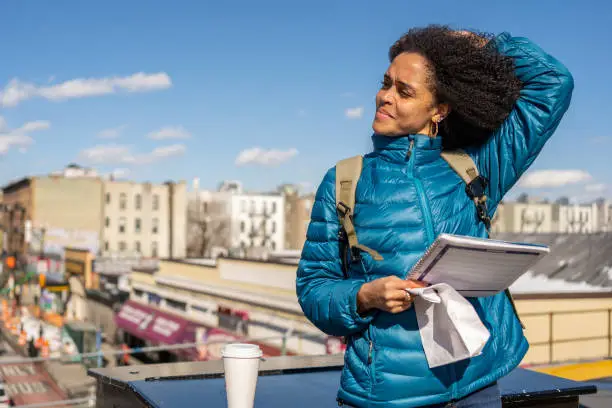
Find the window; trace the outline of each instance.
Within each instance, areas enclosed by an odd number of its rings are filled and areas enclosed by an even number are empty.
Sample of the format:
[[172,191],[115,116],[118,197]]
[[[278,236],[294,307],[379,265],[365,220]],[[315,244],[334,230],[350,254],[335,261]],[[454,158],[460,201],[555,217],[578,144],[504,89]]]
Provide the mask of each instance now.
[[241,212],[246,213],[247,211],[247,204],[246,200],[241,200],[240,204],[241,208]]
[[270,212],[275,213],[276,213],[277,209],[277,204],[278,203],[274,202],[272,204],[272,211]]
[[255,212],[255,202],[256,201],[252,200],[250,202],[250,212],[253,213]]
[[153,210],[158,210],[159,208],[159,195],[155,194],[157,195],[153,195],[153,205],[152,203]]
[[274,221],[272,221],[272,231],[270,232],[275,233],[276,231],[276,222]]
[[161,297],[155,293],[149,292],[147,292],[147,295],[149,304],[153,304],[158,305],[161,301]]
[[135,226],[134,226],[136,234],[141,232],[141,220],[140,218],[136,218],[135,221]]
[[145,293],[141,290],[137,289],[133,289],[134,295],[138,297],[142,297],[144,294]]
[[271,248],[274,252],[276,249],[276,244],[273,240],[271,243]]
[[141,208],[142,203],[142,199],[140,194],[137,194],[135,197],[135,209],[140,210]]
[[218,306],[218,316],[219,320],[218,327],[229,330],[240,334],[244,336],[248,336],[248,321],[245,316],[242,316],[228,308],[220,306]]
[[105,250],[105,251],[109,251],[109,242],[107,241],[105,241],[105,246],[104,244]]
[[136,241],[134,245],[134,248],[137,253],[140,253],[141,251],[141,245],[139,241]]
[[243,221],[241,221],[240,226],[240,232],[243,233],[245,232],[245,222]]
[[120,199],[119,206],[121,210],[125,210],[127,206],[127,196],[125,193],[121,193],[120,195]]
[[203,313],[208,313],[208,308],[197,305],[193,305],[192,303],[191,308],[194,312],[195,311]]
[[126,243],[124,241],[120,241],[119,244],[119,251],[126,251],[127,247]]
[[106,193],[106,204],[110,204],[111,200],[111,196],[110,193]]
[[182,302],[171,299],[166,298],[166,305],[170,308],[180,310],[182,311],[186,311],[186,303],[184,302]]
[[265,200],[263,203],[263,212],[266,213],[267,211],[268,204]]
[[120,217],[119,222],[119,233],[125,233],[127,220],[126,219],[125,217]]
[[157,218],[153,218],[152,221],[152,232],[153,234],[157,234],[159,229],[159,221]]
[[158,256],[158,247],[157,242],[152,242],[151,245],[151,253],[154,258]]
[[107,217],[105,219],[105,226],[108,227],[110,226],[110,219],[111,218]]
[[203,211],[204,213],[208,213],[208,202],[204,202],[203,205]]

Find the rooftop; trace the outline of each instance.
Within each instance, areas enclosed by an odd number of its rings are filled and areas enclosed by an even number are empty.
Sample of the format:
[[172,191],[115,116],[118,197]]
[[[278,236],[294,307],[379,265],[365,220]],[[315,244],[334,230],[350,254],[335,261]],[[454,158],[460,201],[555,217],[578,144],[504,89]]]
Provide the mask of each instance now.
[[[573,289],[577,291],[593,290],[598,291],[607,289],[612,291],[612,259],[610,255],[612,251],[612,233],[584,234],[532,234],[498,233],[493,238],[516,242],[540,243],[550,246],[550,254],[531,267],[530,275],[524,277],[524,282],[538,283],[542,287],[550,287],[547,292],[552,291],[556,288],[564,290]],[[561,281],[569,284],[561,285]]]
[[[92,369],[88,373],[98,381],[97,408],[148,407],[180,408],[198,407],[226,407],[225,387],[223,377],[223,365],[221,361],[208,361],[155,365]],[[261,361],[255,400],[255,407],[318,407],[335,405],[343,361],[343,354],[322,356],[274,357]],[[573,402],[577,406],[579,396],[596,392],[597,388],[592,384],[568,380],[518,368],[499,381],[505,407],[515,403],[538,402],[549,405]]]

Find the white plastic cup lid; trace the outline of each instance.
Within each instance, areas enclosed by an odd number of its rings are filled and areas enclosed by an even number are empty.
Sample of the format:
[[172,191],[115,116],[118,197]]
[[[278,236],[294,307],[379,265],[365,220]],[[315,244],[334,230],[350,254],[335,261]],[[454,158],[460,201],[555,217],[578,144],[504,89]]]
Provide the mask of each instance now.
[[243,358],[245,359],[258,358],[262,357],[263,353],[259,346],[254,344],[238,343],[226,344],[222,351],[222,357],[227,358]]

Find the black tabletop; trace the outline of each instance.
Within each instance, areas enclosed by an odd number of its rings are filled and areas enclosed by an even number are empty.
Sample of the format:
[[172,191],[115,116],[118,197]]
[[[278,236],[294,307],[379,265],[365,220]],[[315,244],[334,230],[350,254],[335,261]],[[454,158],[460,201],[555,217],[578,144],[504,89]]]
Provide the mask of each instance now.
[[[255,406],[271,408],[280,407],[336,407],[336,395],[339,384],[340,372],[336,366],[328,370],[296,372],[288,374],[260,376],[257,387]],[[167,380],[162,379],[130,381],[128,385],[152,407],[167,408],[177,407],[186,408],[190,407],[207,408],[226,407],[224,378]],[[523,369],[517,369],[499,381],[503,399],[508,402],[526,399],[560,397],[593,393],[597,391],[593,385],[569,380]]]

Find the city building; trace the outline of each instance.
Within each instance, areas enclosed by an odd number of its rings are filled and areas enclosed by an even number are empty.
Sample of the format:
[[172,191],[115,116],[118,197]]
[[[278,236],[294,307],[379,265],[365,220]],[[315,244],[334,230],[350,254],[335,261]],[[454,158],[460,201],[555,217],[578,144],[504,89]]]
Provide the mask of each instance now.
[[9,184],[3,188],[4,201],[3,222],[5,232],[7,236],[5,249],[10,253],[29,254],[62,254],[64,246],[86,248],[94,252],[98,252],[102,223],[100,215],[102,211],[102,180],[90,177],[79,177],[69,178],[62,175],[50,175],[24,178]]
[[187,205],[186,186],[185,182],[175,183],[170,182],[159,185],[126,181],[104,180],[103,185],[104,203],[103,208],[102,253],[126,253],[141,254],[146,257],[161,258],[183,258],[186,254],[186,213],[185,209]]
[[558,213],[557,224],[557,228],[556,232],[563,233],[591,233],[598,232],[602,226],[598,225],[598,207],[596,203],[584,205],[564,205],[554,204],[555,209],[554,212]]
[[590,204],[570,204],[568,200],[562,199],[552,203],[530,200],[525,197],[521,201],[504,203],[499,205],[492,223],[492,233],[520,233],[543,234],[553,233],[562,234],[587,234],[608,231],[612,230],[612,203],[605,200],[598,200]]
[[280,193],[250,193],[244,192],[239,182],[223,182],[218,191],[196,191],[190,195],[190,202],[187,208],[189,223],[188,229],[190,256],[194,257],[211,256],[215,248],[224,248],[238,256],[265,257],[268,252],[283,250],[285,245],[285,197]]
[[314,194],[302,195],[297,187],[292,185],[283,185],[278,189],[285,196],[285,249],[301,250],[304,244],[309,223],[313,203],[315,198]]
[[158,269],[134,268],[130,277],[131,283],[130,299],[123,306],[117,315],[116,321],[119,332],[118,336],[131,346],[143,346],[162,343],[169,344],[185,342],[206,342],[217,343],[192,349],[176,350],[152,358],[160,361],[220,359],[223,342],[233,342],[245,339],[260,344],[266,356],[286,354],[325,354],[338,344],[338,338],[324,335],[305,318],[297,301],[295,290],[296,262],[280,262],[227,258],[219,258],[215,261],[208,259],[160,260]]
[[95,171],[74,165],[70,165],[62,171],[44,176],[27,177],[9,184],[3,188],[2,223],[6,238],[3,245],[8,252],[41,256],[62,256],[65,247],[85,249],[95,254],[119,252],[139,253],[147,257],[184,257],[186,236],[186,187],[184,182],[155,184],[118,181],[99,177]]
[[498,206],[492,225],[492,233],[506,232],[525,233],[549,233],[553,232],[554,226],[553,208],[552,204],[523,202],[506,202]]

